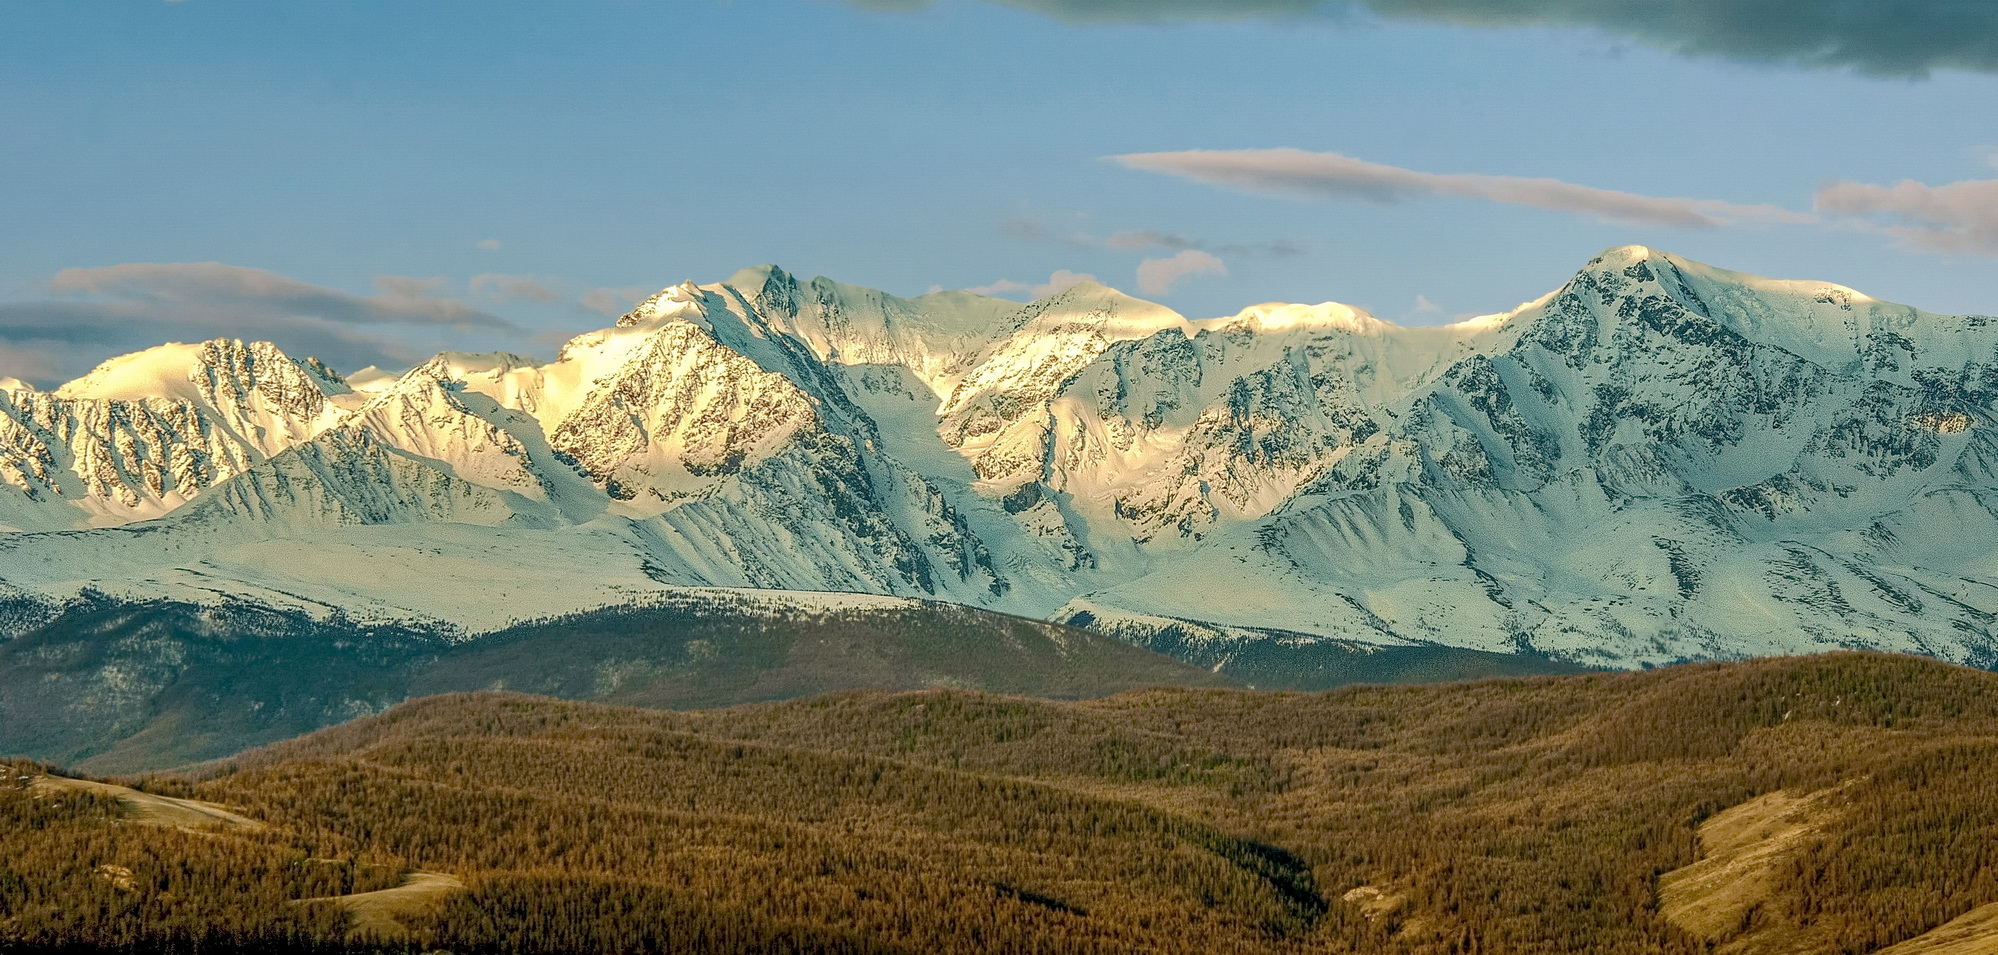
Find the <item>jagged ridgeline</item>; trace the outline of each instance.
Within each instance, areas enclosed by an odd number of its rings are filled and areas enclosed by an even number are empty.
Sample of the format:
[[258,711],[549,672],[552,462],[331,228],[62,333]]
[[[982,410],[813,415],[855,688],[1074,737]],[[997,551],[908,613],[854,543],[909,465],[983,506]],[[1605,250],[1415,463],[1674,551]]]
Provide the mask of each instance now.
[[1200,321],[1087,282],[1027,305],[950,291],[909,299],[763,267],[716,285],[671,287],[544,363],[514,355],[444,354],[399,376],[368,370],[345,377],[262,344],[170,345],[118,359],[59,389],[0,392],[0,524],[0,576],[22,600],[58,604],[92,586],[124,599],[244,603],[477,634],[692,586],[881,594],[937,600],[1083,625],[1222,668],[1308,669],[1331,648],[1445,646],[1617,667],[1853,647],[1915,652],[1982,666],[1994,661],[1998,323],[1884,303],[1834,284],[1764,280],[1629,246],[1603,253],[1552,294],[1510,312],[1437,328],[1400,328],[1343,305],[1267,305]]
[[0,786],[0,943],[34,951],[308,950],[316,946],[472,953],[1407,953],[1927,953],[1989,951],[1998,931],[1998,676],[1915,658],[1843,654],[1607,674],[1294,694],[1162,689],[1085,702],[1040,701],[967,691],[859,692],[723,710],[673,713],[500,694],[437,696],[185,775],[132,780],[143,792],[44,776],[44,767],[15,763]]

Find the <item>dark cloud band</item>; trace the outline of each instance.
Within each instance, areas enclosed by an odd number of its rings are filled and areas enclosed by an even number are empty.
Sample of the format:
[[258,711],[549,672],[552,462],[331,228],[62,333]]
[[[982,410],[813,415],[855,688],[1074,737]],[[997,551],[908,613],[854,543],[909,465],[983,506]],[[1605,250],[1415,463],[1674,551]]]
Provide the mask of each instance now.
[[52,387],[87,371],[104,358],[152,347],[165,342],[234,338],[271,340],[297,359],[312,355],[348,371],[370,364],[398,368],[419,359],[423,351],[395,339],[336,322],[300,316],[274,316],[241,310],[201,311],[126,301],[42,301],[0,302],[0,375],[22,378],[42,387]]
[[[1481,27],[1589,27],[1675,52],[1739,60],[1847,68],[1871,75],[1915,77],[1940,69],[1998,73],[1998,2],[1987,0],[989,0],[1072,22],[1220,20],[1335,15],[1366,12],[1389,19],[1439,21]],[[848,0],[875,9],[906,9],[931,5],[937,0]]]

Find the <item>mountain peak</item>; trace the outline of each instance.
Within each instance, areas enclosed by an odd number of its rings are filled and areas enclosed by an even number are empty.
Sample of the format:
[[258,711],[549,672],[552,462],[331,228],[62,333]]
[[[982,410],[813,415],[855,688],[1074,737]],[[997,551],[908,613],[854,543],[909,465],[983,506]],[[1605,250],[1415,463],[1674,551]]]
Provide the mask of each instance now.
[[1247,329],[1262,333],[1281,333],[1322,330],[1361,333],[1382,331],[1396,326],[1379,319],[1362,309],[1334,302],[1311,305],[1271,302],[1252,306],[1230,317],[1196,323],[1203,328]]
[[495,376],[520,368],[536,368],[546,364],[540,360],[509,352],[500,351],[479,353],[445,351],[439,353],[419,368],[430,371],[442,377],[464,378],[476,375]]
[[799,284],[795,276],[775,264],[767,263],[739,270],[722,284],[726,285],[751,294],[771,284],[794,285]]
[[1101,299],[1142,301],[1115,288],[1101,283],[1093,278],[1086,278],[1039,298],[1037,301],[1051,301],[1080,302]]
[[1661,257],[1668,259],[1676,258],[1667,253],[1641,244],[1626,244],[1608,248],[1598,254],[1591,260],[1590,265],[1604,264],[1622,266],[1649,259]]
[[1017,356],[1036,354],[1054,345],[1049,343],[1076,338],[1100,343],[1148,338],[1162,331],[1177,330],[1190,338],[1198,327],[1173,309],[1129,295],[1093,281],[1085,281],[1025,305],[1012,315],[1010,335],[995,347],[994,355],[1013,354]]
[[402,377],[402,373],[389,371],[374,365],[369,365],[342,376],[343,380],[354,393],[369,394],[389,389]]
[[1170,308],[1129,294],[1091,279],[1086,279],[1028,303],[1022,311],[1030,315],[1055,314],[1071,317],[1081,314],[1160,317],[1166,324],[1184,324],[1186,319]]
[[202,400],[206,399],[196,380],[222,370],[223,374],[255,373],[257,365],[280,363],[291,365],[301,374],[306,374],[274,344],[260,341],[246,343],[239,339],[218,339],[195,343],[170,343],[108,359],[84,376],[63,384],[53,393],[60,398],[142,401],[147,399]]
[[681,320],[697,320],[706,314],[705,300],[710,293],[690,280],[668,287],[648,297],[618,319],[616,325],[620,327],[628,327],[647,322]]
[[312,377],[321,390],[330,395],[351,392],[344,377],[331,367],[315,356],[308,356],[299,366]]

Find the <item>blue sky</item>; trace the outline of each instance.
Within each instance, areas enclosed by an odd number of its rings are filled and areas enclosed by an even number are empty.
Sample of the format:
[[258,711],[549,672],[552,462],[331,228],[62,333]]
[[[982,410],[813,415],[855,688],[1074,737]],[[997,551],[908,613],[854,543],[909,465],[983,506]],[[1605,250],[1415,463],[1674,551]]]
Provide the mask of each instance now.
[[[1085,274],[1202,317],[1265,301],[1345,301],[1410,324],[1504,309],[1555,287],[1600,248],[1636,241],[1741,271],[1829,280],[1936,311],[1998,313],[1998,58],[1963,22],[1849,30],[1863,40],[1892,33],[1893,49],[1794,40],[1771,24],[1579,22],[1554,0],[1443,0],[1451,16],[1398,20],[1397,0],[1364,0],[1373,10],[1300,0],[1177,0],[1166,22],[1128,22],[1127,0],[951,0],[890,10],[839,0],[341,0],[0,0],[0,373],[53,382],[119,352],[174,338],[265,337],[343,365],[408,362],[442,346],[544,353],[647,290],[765,262],[909,295],[938,287],[994,287],[1020,298],[1060,273]],[[1771,8],[1846,8],[1848,0],[1754,0]],[[1938,0],[1901,9],[1971,10]],[[1277,16],[1212,20],[1251,8]]]

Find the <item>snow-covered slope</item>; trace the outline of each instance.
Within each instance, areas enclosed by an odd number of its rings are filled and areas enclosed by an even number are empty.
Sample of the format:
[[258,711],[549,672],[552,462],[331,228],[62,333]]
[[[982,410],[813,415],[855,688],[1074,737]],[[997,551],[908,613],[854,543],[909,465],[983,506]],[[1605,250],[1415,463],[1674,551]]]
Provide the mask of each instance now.
[[[1325,633],[1427,640],[1484,648],[1532,648],[1588,661],[1626,663],[1861,646],[1927,653],[1955,660],[1993,661],[1994,563],[1993,399],[1998,399],[1998,321],[1927,314],[1826,284],[1773,282],[1712,269],[1640,248],[1622,248],[1602,255],[1555,296],[1504,318],[1488,343],[1381,413],[1382,430],[1356,445],[1278,512],[1156,575],[1094,595],[1090,603],[1132,612]],[[1242,582],[1203,599],[1179,596],[1219,572]]]
[[212,341],[198,344],[170,344],[107,361],[87,375],[46,394],[21,385],[0,391],[0,478],[12,491],[0,494],[0,523],[24,530],[120,524],[162,515],[220,482],[324,431],[342,417],[331,398],[349,391],[339,377],[315,362],[296,363],[267,343]]
[[398,377],[364,369],[350,381],[261,344],[173,345],[117,360],[50,394],[12,387],[0,395],[0,516],[25,532],[0,536],[0,580],[30,596],[98,590],[180,598],[225,595],[367,615],[442,620],[473,631],[680,586],[927,596],[1085,623],[1135,639],[1335,639],[1541,652],[1610,666],[1847,646],[1905,649],[1965,661],[1998,661],[1998,434],[1998,320],[1933,315],[1823,283],[1764,280],[1629,246],[1603,253],[1555,293],[1508,313],[1437,328],[1401,328],[1345,306],[1271,304],[1199,321],[1089,282],[1027,306],[955,292],[907,299],[764,267],[712,286],[674,285],[544,363],[514,355],[443,355]]

